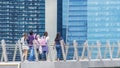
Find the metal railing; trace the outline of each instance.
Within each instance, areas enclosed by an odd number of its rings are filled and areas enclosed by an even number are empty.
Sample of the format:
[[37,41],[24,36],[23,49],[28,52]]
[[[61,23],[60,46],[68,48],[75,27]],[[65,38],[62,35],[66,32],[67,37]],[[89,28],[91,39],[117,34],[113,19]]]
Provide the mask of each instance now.
[[[67,45],[64,44],[63,40],[59,43],[61,43],[62,48],[62,52],[63,60],[65,61],[69,59],[67,59],[68,55],[74,55],[71,57],[73,58],[68,60],[74,60],[78,61],[86,59],[90,61],[94,59],[99,59],[101,61],[104,59],[110,59],[112,61],[114,59],[119,59],[120,55],[120,42],[118,41],[116,45],[110,44],[110,43],[108,40],[105,45],[103,45],[99,42],[101,41],[97,41],[95,45],[91,44],[93,45],[88,44],[87,40],[83,45],[79,45],[74,39],[73,44],[73,46]],[[22,44],[21,46],[19,39],[17,43],[13,45],[11,44],[7,44],[6,45],[5,40],[1,40],[1,54],[0,59],[1,57],[1,62],[7,62],[11,61],[15,62],[16,60],[17,55],[19,54],[19,58],[20,60],[18,61],[24,61],[23,59]],[[56,57],[56,50],[54,45],[48,45],[49,52],[48,53],[46,56],[47,56],[47,60],[54,61],[55,61]],[[38,59],[38,55],[36,50],[36,46],[34,43],[35,61],[39,61]],[[8,53],[10,48],[12,48],[12,55],[11,53],[9,54]],[[71,49],[72,47],[73,51],[73,52],[69,54],[69,52],[71,52],[70,48]],[[9,60],[10,57],[8,55],[11,55],[12,57],[11,59],[13,60]]]

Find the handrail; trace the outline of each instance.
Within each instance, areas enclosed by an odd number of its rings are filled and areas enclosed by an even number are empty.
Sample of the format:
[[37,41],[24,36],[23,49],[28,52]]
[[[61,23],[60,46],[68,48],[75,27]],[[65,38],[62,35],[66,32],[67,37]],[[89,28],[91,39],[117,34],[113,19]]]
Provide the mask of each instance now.
[[[68,45],[64,45],[63,39],[60,43],[61,43],[62,49],[63,60],[65,61],[69,60],[67,59],[68,55],[73,55],[72,59],[73,57],[73,59],[70,60],[74,60],[78,61],[82,60],[87,59],[90,61],[93,59],[100,59],[101,62],[102,60],[107,58],[108,57],[109,60],[110,58],[111,62],[112,60],[117,58],[118,59],[119,59],[120,53],[120,42],[119,40],[115,46],[115,44],[113,45],[110,44],[110,41],[108,41],[107,40],[106,45],[103,46],[100,41],[97,41],[96,44],[91,44],[93,45],[88,44],[88,41],[85,42],[83,46],[78,45],[77,41],[75,39],[73,42],[73,46]],[[1,56],[1,62],[9,62],[8,56],[7,52],[9,52],[6,50],[10,48],[6,47],[10,44],[6,44],[5,41],[6,40],[1,40],[1,45],[2,49]],[[14,47],[13,59],[11,60],[14,62],[16,58],[17,51],[19,51],[20,59],[21,62],[25,60],[23,60],[22,45],[20,43],[19,39],[18,41],[15,45],[14,43],[15,46]],[[54,61],[55,61],[56,57],[56,50],[54,46],[55,45],[50,45],[49,43],[48,47],[49,51],[47,55],[47,60]],[[40,61],[38,59],[38,54],[36,50],[36,46],[34,43],[34,52],[36,61]],[[73,53],[69,54],[70,51],[68,50],[71,48],[73,48],[74,52],[73,50]],[[87,53],[87,55],[84,54]],[[81,49],[80,51],[78,50]],[[80,54],[81,52],[81,56]],[[94,57],[96,58],[93,58]],[[109,57],[108,56],[109,55]]]

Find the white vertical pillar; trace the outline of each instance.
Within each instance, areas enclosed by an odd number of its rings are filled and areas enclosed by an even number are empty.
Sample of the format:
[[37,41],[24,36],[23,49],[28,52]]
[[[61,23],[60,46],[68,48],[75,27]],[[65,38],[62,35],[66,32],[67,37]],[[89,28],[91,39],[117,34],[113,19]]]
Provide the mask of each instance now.
[[75,39],[73,42],[74,51],[74,55],[73,60],[79,61],[78,48],[77,50],[78,44]]
[[6,53],[7,49],[6,51],[6,45],[5,40],[1,40],[2,51],[2,55],[1,62],[3,58],[6,63],[8,61],[7,52]]
[[65,45],[64,46],[64,41],[62,39],[60,42],[62,50],[62,53],[64,61],[66,61],[66,56],[64,47]]
[[101,44],[98,40],[97,42],[97,46],[98,52],[97,59],[98,57],[101,61],[102,60],[101,49]]
[[50,38],[50,42],[53,42],[56,35],[57,29],[57,0],[45,0],[45,30],[47,31]]
[[18,45],[20,54],[20,58],[22,62],[23,60],[23,55],[22,50],[22,46],[19,39],[18,41]]
[[13,58],[13,61],[15,61],[17,51],[18,45],[18,41],[15,46]]

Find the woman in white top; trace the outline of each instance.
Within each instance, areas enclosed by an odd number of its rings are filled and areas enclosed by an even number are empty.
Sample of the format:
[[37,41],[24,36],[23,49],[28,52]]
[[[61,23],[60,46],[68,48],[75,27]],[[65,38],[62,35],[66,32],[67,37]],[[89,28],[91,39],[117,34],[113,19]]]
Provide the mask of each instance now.
[[23,59],[26,60],[27,60],[28,50],[29,49],[27,41],[28,37],[26,33],[24,33],[22,39],[21,37],[21,42],[23,53]]

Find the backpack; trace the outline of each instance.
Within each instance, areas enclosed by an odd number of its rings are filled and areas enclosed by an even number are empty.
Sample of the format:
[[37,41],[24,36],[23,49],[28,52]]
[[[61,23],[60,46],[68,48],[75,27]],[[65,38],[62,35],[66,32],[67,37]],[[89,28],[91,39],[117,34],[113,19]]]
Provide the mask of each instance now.
[[41,46],[46,46],[47,44],[46,38],[44,37],[42,37],[40,42]]

